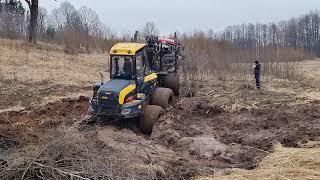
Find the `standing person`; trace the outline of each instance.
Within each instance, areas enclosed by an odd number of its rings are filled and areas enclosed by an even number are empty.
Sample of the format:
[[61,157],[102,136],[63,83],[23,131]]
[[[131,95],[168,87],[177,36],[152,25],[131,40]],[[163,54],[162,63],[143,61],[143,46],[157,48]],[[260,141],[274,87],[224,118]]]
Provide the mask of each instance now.
[[254,69],[254,73],[256,82],[256,86],[258,90],[259,89],[261,88],[260,80],[261,70],[261,66],[259,62],[260,61],[255,61]]

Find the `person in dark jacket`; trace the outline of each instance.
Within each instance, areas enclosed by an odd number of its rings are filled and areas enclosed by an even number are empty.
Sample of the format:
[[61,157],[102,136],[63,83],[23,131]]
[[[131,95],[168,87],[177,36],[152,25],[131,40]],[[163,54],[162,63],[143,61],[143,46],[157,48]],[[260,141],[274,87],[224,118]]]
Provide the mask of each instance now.
[[128,76],[132,76],[132,64],[130,59],[126,57],[124,60],[125,60],[123,67],[123,72]]
[[261,66],[259,62],[260,61],[255,61],[254,72],[256,83],[257,90],[258,89],[262,88],[261,87],[260,80],[261,70]]

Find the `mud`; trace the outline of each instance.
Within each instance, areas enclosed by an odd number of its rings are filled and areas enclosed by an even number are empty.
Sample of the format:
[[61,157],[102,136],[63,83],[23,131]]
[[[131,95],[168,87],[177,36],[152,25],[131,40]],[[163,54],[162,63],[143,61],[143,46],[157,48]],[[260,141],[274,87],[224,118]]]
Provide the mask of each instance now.
[[62,125],[71,125],[80,119],[83,119],[87,112],[88,104],[88,98],[83,96],[76,99],[66,98],[59,101],[53,102],[48,104],[44,106],[40,106],[32,107],[25,109],[17,111],[9,111],[0,113],[0,151],[20,145],[31,143],[37,143],[43,133],[50,130],[58,127]]
[[[251,169],[255,167],[260,160],[272,151],[275,144],[280,143],[287,147],[296,147],[310,140],[320,140],[320,101],[302,101],[291,94],[282,92],[264,91],[256,91],[252,88],[242,85],[232,87],[223,84],[218,86],[212,84],[208,90],[206,85],[202,87],[202,94],[198,94],[194,97],[181,97],[174,108],[169,108],[155,125],[151,136],[144,135],[139,130],[120,127],[116,124],[106,124],[100,123],[88,124],[84,123],[87,119],[88,98],[83,96],[75,99],[64,99],[42,106],[29,108],[17,111],[8,111],[0,114],[0,152],[20,148],[27,144],[36,144],[43,140],[42,135],[50,136],[50,132],[54,137],[56,129],[63,127],[69,127],[81,134],[89,141],[93,142],[116,157],[124,157],[136,168],[146,168],[159,179],[171,178],[176,179],[187,179],[200,175],[210,175],[227,168],[236,168]],[[242,102],[235,98],[239,98]]]
[[[204,163],[207,169],[223,167],[234,167],[248,169],[254,168],[257,163],[266,155],[270,152],[275,144],[280,143],[287,147],[297,147],[303,142],[319,140],[320,134],[320,105],[318,101],[296,106],[284,106],[277,108],[272,108],[252,110],[243,110],[235,113],[225,112],[215,106],[209,107],[206,100],[202,101],[196,98],[189,98],[183,100],[178,104],[176,109],[169,112],[161,118],[154,128],[154,131],[151,137],[154,141],[168,147],[169,149],[182,155],[183,158],[202,164]],[[203,169],[200,169],[196,172],[200,174],[207,174]],[[201,101],[204,105],[198,106]]]

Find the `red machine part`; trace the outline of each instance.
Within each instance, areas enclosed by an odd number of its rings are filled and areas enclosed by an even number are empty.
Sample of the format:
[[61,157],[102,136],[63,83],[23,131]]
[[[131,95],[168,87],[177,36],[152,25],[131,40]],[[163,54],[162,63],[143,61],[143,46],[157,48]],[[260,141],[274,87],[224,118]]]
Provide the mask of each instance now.
[[163,38],[158,38],[159,42],[162,43],[172,45],[176,45],[175,41],[173,39]]

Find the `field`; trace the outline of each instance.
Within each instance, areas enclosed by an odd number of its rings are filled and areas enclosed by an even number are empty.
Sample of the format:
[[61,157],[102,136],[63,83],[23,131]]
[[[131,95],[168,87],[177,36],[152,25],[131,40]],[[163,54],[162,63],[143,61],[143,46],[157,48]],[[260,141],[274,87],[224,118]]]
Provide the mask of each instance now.
[[21,109],[59,99],[59,98],[69,96],[88,95],[92,85],[96,80],[100,80],[99,72],[103,73],[107,79],[108,62],[108,58],[107,54],[94,54],[68,55],[63,52],[63,49],[53,45],[39,45],[36,47],[30,47],[20,41],[11,41],[2,39],[0,50],[1,55],[0,60],[1,65],[0,69],[1,89],[0,91],[3,96],[0,101],[0,109],[15,108]]
[[86,179],[90,178],[97,179],[267,179],[320,179],[319,143],[320,139],[320,113],[319,72],[320,60],[309,60],[301,62],[301,68],[305,78],[299,81],[264,78],[261,92],[255,89],[253,80],[244,80],[233,77],[207,79],[196,83],[197,93],[191,98],[184,83],[181,95],[178,99],[175,108],[168,109],[155,126],[151,136],[144,135],[135,127],[123,128],[117,123],[108,124],[101,122],[91,122],[87,114],[88,102],[91,92],[91,84],[100,80],[99,71],[104,74],[105,81],[108,77],[108,54],[91,54],[67,55],[58,46],[42,44],[30,47],[19,41],[2,40],[0,46],[0,176],[4,179]]

